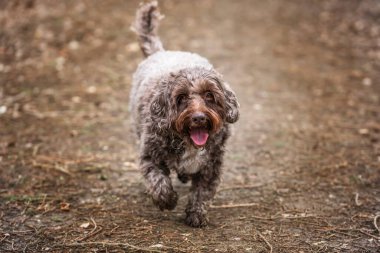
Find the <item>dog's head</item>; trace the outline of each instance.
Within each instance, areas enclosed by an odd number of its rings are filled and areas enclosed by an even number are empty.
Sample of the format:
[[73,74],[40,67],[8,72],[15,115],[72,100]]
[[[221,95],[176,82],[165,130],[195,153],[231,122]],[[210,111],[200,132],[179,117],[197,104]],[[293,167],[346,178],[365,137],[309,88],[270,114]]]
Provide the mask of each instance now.
[[183,70],[175,74],[171,74],[170,78],[162,83],[161,89],[153,98],[150,109],[152,114],[167,121],[167,127],[177,132],[182,138],[198,148],[205,146],[209,138],[218,133],[225,123],[233,123],[237,121],[239,117],[238,104],[236,97],[228,85],[221,78],[219,74],[212,70],[208,70],[201,68],[192,68]]

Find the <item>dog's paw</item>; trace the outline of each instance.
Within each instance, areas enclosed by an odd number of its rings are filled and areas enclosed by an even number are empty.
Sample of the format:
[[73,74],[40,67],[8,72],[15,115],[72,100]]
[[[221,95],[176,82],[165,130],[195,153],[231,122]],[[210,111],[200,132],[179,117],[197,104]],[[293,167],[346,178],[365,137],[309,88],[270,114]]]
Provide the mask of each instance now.
[[204,227],[208,224],[208,220],[207,215],[200,212],[186,212],[186,216],[185,221],[186,224],[192,227]]
[[153,203],[162,211],[166,209],[168,210],[172,210],[176,207],[178,199],[178,194],[173,190],[168,190],[164,191],[162,190],[161,192],[155,195],[152,195]]

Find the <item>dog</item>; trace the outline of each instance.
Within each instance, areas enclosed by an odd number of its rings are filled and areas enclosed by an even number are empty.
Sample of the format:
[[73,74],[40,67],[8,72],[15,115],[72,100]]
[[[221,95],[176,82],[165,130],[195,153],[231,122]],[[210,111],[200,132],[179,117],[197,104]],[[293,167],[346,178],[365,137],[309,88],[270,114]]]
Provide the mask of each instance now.
[[225,144],[230,134],[230,125],[239,119],[239,105],[235,94],[221,76],[205,58],[193,53],[178,51],[165,51],[157,33],[158,25],[161,18],[157,2],[151,2],[140,6],[136,13],[136,18],[131,28],[137,33],[142,51],[146,59],[140,63],[133,77],[130,99],[130,111],[134,128],[139,139],[139,164],[149,193],[155,205],[161,210],[171,210],[176,207],[178,196],[173,188],[170,176],[171,171],[177,172],[179,180],[185,183],[191,179],[191,191],[185,211],[186,215],[185,223],[193,227],[202,227],[208,224],[207,210],[220,182],[221,170]]

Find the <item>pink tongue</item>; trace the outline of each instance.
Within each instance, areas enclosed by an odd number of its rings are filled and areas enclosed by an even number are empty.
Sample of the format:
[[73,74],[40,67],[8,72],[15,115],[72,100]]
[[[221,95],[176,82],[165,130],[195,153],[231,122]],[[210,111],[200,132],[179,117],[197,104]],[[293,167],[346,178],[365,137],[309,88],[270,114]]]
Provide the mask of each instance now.
[[209,135],[206,129],[197,128],[195,129],[190,130],[190,136],[193,142],[198,146],[204,146],[207,141]]

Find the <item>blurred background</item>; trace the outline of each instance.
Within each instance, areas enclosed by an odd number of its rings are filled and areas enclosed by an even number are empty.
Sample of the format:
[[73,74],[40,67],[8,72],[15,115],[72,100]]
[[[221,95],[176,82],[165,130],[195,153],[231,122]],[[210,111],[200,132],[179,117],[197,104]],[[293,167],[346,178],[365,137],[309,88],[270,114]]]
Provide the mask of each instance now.
[[158,31],[166,49],[190,51],[206,57],[225,78],[236,92],[241,106],[241,120],[233,127],[233,134],[227,146],[222,183],[210,211],[210,225],[203,229],[192,229],[183,224],[183,211],[189,186],[181,184],[173,177],[175,187],[182,197],[174,212],[161,212],[156,209],[147,195],[136,164],[136,141],[129,126],[128,99],[133,72],[143,59],[136,37],[129,29],[140,1],[124,0],[94,1],[15,0],[0,2],[0,252],[7,252],[150,252],[378,252],[380,241],[380,3],[376,0],[268,0],[201,0],[191,1],[159,0],[161,11],[165,16]]

